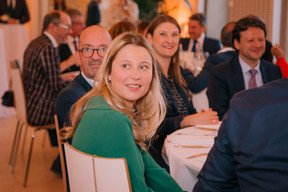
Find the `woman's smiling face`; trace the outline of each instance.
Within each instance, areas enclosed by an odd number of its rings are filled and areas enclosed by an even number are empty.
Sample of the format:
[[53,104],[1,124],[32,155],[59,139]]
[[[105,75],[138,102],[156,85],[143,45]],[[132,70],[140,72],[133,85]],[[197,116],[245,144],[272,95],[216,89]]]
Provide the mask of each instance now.
[[136,102],[138,100],[144,96],[148,92],[152,79],[153,69],[153,65],[152,58],[148,51],[144,48],[140,46],[132,45],[126,45],[118,52],[112,64],[111,73],[108,78],[111,83],[111,88],[114,93],[119,96],[127,102],[132,107]]
[[162,57],[172,57],[176,52],[178,48],[180,39],[179,29],[178,28],[175,24],[168,22],[164,22],[155,28],[153,35],[150,39],[150,43],[152,44],[157,55],[161,56]]

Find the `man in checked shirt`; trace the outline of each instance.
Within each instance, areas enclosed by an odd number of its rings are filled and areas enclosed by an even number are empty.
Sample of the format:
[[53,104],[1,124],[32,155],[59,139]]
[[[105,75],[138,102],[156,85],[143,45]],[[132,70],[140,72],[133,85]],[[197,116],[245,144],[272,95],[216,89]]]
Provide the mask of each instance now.
[[[23,74],[23,81],[27,104],[28,122],[32,125],[45,125],[54,123],[53,116],[55,112],[56,99],[58,94],[69,82],[60,76],[60,59],[57,47],[60,43],[64,42],[67,36],[72,33],[71,27],[71,19],[66,13],[59,11],[53,11],[46,15],[43,22],[43,34],[35,39],[29,44],[24,53]],[[52,145],[55,145],[50,138]],[[55,141],[57,143],[57,137]]]

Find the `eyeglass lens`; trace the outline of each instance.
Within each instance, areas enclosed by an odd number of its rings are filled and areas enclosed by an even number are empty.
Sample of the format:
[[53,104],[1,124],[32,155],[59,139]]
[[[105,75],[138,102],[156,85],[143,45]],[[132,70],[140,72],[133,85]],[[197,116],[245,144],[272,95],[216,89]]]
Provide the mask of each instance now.
[[88,48],[83,48],[81,51],[83,56],[87,58],[89,58],[93,56],[94,54],[95,49],[96,51],[98,55],[98,56],[103,57],[104,57],[106,50],[105,48],[94,49]]

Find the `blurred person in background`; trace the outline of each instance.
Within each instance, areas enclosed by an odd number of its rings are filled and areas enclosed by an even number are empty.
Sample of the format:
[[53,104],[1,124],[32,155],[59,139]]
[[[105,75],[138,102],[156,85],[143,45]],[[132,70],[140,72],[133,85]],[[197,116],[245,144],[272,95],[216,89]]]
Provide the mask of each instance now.
[[130,31],[132,32],[136,32],[137,29],[135,25],[132,23],[128,21],[120,21],[111,26],[111,29],[110,27],[109,32],[113,40],[116,36],[117,36],[124,32]]
[[190,91],[187,85],[187,81],[183,75],[184,71],[179,63],[179,51],[180,27],[176,20],[172,17],[167,15],[159,15],[151,21],[148,27],[147,34],[146,33],[147,38],[153,47],[155,51],[157,61],[161,69],[161,80],[167,102],[167,110],[165,118],[159,127],[155,139],[152,143],[152,145],[149,150],[150,153],[154,159],[159,165],[167,170],[170,168],[168,166],[164,161],[161,155],[163,144],[166,136],[179,129],[199,124],[214,124],[218,123],[218,118],[217,113],[211,110],[211,109],[197,113],[193,105]]
[[18,23],[22,24],[27,22],[30,21],[30,18],[28,9],[25,0],[1,0],[0,3],[0,23],[14,24],[18,24]]
[[[61,74],[74,71],[78,71],[80,70],[79,65],[79,63],[75,55],[75,54],[78,49],[78,45],[79,37],[85,27],[86,27],[84,21],[84,17],[83,13],[79,10],[77,9],[69,8],[64,11],[70,16],[72,24],[71,23],[72,34],[68,36],[66,42],[59,45],[59,52],[61,61],[60,66]],[[71,79],[74,79],[73,75]]]
[[88,4],[87,11],[86,25],[87,27],[92,25],[96,25],[100,23],[101,17],[99,7],[99,2],[100,4],[101,0],[90,0],[92,1]]

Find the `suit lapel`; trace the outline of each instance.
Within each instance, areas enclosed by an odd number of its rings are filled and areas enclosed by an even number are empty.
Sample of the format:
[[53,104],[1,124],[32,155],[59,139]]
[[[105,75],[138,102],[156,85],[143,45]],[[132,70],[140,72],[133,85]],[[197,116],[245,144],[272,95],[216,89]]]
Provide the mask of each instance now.
[[236,56],[232,63],[232,67],[231,65],[232,71],[232,78],[237,92],[245,89],[245,85],[244,82],[243,73],[239,62],[239,58],[240,57]]
[[260,61],[260,69],[262,77],[263,83],[264,84],[268,82],[268,79],[266,69],[267,71],[265,63],[261,62],[261,59]]
[[82,73],[80,73],[77,77],[78,82],[85,88],[87,92],[91,90],[93,87],[86,81],[82,75]]

